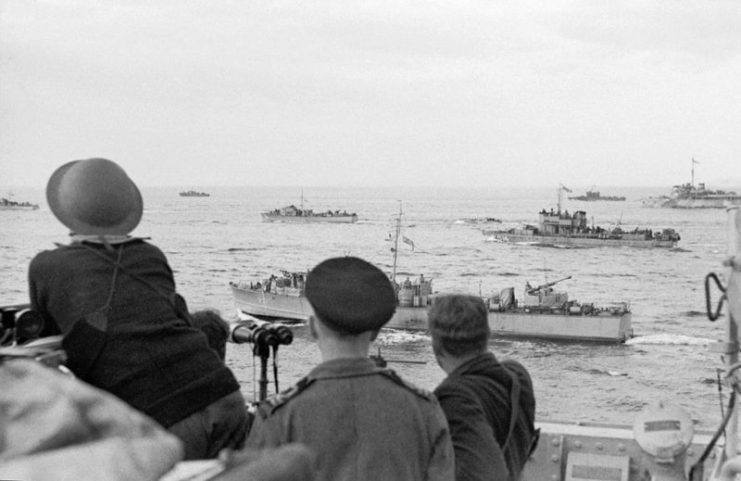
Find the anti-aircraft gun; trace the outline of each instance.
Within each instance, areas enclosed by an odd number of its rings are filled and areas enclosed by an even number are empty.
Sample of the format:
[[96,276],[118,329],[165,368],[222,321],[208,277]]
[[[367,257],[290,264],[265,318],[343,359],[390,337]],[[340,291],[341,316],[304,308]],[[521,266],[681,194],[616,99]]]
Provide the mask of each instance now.
[[551,287],[558,283],[571,278],[570,276],[534,287],[526,283],[525,292],[523,299],[523,306],[528,310],[542,310],[551,311],[555,309],[565,309],[568,301],[568,294],[564,292],[558,292],[554,293]]
[[572,275],[567,277],[550,282],[534,287],[527,285],[526,290],[526,295],[537,295],[538,291],[545,290],[560,282],[567,280],[572,278]]

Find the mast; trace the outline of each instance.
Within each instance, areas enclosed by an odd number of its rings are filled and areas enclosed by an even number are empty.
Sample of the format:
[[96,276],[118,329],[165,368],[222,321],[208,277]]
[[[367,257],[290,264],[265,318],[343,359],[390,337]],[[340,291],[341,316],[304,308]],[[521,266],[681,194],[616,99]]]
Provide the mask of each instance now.
[[402,204],[399,200],[399,213],[397,219],[395,233],[394,245],[393,252],[393,263],[392,274],[391,281],[395,284],[396,271],[397,267],[398,245],[400,234],[401,226]]
[[571,194],[572,190],[560,183],[557,191],[558,199],[558,214],[562,213],[561,212],[561,208],[563,197],[563,191],[570,192]]
[[694,170],[695,164],[700,163],[694,159],[694,156],[692,159],[691,178],[691,186],[694,187]]

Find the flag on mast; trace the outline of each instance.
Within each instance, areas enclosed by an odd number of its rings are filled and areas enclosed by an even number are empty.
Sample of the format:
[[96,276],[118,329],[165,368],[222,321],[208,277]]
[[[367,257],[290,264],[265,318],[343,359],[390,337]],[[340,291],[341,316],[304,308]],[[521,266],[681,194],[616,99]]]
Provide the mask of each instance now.
[[403,242],[411,246],[412,250],[414,250],[414,242],[410,239],[405,236],[402,236],[402,238]]

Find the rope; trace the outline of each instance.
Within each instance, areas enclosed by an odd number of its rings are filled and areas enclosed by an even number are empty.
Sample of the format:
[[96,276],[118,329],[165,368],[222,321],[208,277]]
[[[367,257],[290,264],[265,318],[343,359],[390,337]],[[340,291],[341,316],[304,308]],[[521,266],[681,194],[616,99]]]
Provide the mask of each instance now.
[[725,429],[730,419],[733,412],[733,408],[735,404],[736,390],[734,389],[731,393],[726,414],[721,424],[708,445],[696,463],[691,468],[689,474],[689,479],[692,480],[696,479],[694,475],[696,468],[701,467],[710,454],[721,434],[725,432]]

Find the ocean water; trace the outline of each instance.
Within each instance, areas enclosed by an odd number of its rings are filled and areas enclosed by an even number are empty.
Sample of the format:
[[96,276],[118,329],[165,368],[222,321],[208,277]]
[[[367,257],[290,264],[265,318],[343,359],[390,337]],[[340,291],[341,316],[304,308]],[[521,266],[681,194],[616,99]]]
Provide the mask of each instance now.
[[[397,276],[433,278],[433,291],[491,294],[511,285],[519,298],[526,281],[536,284],[573,276],[556,286],[581,302],[630,302],[636,338],[623,345],[595,345],[491,339],[490,347],[498,356],[517,358],[530,370],[535,385],[538,419],[631,424],[638,411],[654,400],[665,399],[684,407],[700,429],[714,429],[721,419],[720,403],[726,401],[727,387],[720,394],[716,381],[723,360],[709,346],[724,337],[724,317],[712,324],[705,315],[704,277],[711,272],[722,274],[727,250],[727,214],[724,209],[696,211],[642,208],[640,198],[665,193],[655,189],[623,188],[603,189],[603,194],[626,195],[627,202],[582,202],[563,200],[567,210],[584,209],[595,225],[676,229],[682,238],[677,249],[595,248],[561,248],[509,245],[488,241],[477,225],[459,222],[465,218],[495,217],[503,220],[501,227],[537,222],[537,211],[556,206],[556,189],[303,188],[305,207],[317,210],[338,209],[358,213],[360,222],[350,225],[302,225],[262,223],[259,212],[300,202],[300,187],[199,187],[211,193],[209,198],[181,198],[177,188],[143,188],[145,212],[135,235],[149,238],[165,252],[175,273],[176,283],[192,310],[214,307],[227,319],[237,318],[228,281],[258,281],[280,270],[307,270],[325,258],[349,254],[363,257],[390,272],[392,264],[391,242],[386,241],[401,207],[403,234],[414,242],[416,248],[400,243]],[[1,211],[0,252],[2,304],[27,302],[27,265],[37,252],[67,241],[67,232],[48,209],[41,189],[15,190],[15,199],[40,203],[41,209],[33,212]],[[429,337],[424,333],[384,331],[372,350],[380,352],[403,377],[430,390],[444,377],[431,354]],[[305,326],[294,326],[294,343],[281,347],[268,367],[270,393],[275,391],[274,366],[278,371],[278,388],[288,388],[320,360]],[[227,356],[247,398],[254,399],[262,365],[249,344],[229,345]]]

